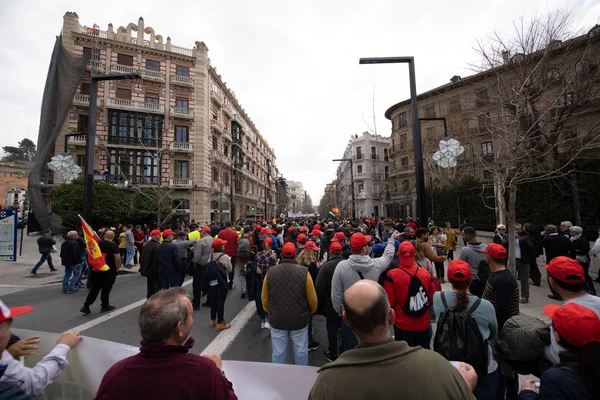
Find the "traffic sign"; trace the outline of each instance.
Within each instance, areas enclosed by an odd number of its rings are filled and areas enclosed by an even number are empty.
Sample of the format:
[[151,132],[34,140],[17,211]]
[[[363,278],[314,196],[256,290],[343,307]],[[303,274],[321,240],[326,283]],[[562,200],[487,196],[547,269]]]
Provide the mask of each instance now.
[[17,256],[16,250],[17,246],[17,223],[18,211],[13,209],[5,209],[0,211],[0,260],[7,261],[17,261]]

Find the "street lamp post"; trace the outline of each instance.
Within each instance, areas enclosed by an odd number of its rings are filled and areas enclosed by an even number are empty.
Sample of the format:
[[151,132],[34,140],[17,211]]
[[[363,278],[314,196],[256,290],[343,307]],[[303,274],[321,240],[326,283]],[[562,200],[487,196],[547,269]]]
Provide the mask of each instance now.
[[380,57],[376,58],[360,58],[359,64],[373,64],[396,63],[407,63],[409,67],[410,91],[411,95],[412,117],[413,143],[415,163],[417,202],[417,223],[422,226],[426,223],[426,205],[422,148],[421,134],[418,116],[417,98],[416,87],[415,74],[414,57]]
[[351,181],[352,205],[352,218],[354,219],[358,218],[356,217],[355,196],[354,180],[353,167],[353,162],[352,158],[343,158],[341,159],[335,159],[331,160],[335,162],[335,161],[342,162],[347,161],[350,163]]

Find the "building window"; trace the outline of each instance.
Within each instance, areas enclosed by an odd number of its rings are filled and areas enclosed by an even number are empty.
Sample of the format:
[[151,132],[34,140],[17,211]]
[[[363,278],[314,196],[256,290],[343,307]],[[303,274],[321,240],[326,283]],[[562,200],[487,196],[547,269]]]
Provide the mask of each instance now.
[[127,145],[139,145],[155,147],[161,146],[163,118],[164,116],[109,109],[108,144]]
[[88,115],[80,114],[78,116],[77,128],[77,132],[84,134],[88,134]]
[[131,100],[131,90],[126,88],[117,88],[116,91],[116,98],[123,99]]
[[560,73],[558,68],[551,68],[547,70],[546,75],[546,80],[549,81],[555,81],[560,80]]
[[402,149],[406,148],[407,144],[407,135],[405,134],[400,134],[399,137],[399,145],[400,149]]
[[90,83],[88,83],[82,82],[80,86],[80,93],[86,95],[90,95]]
[[78,166],[80,166],[84,171],[85,169],[85,155],[77,155],[77,162],[76,162]]
[[360,193],[364,191],[364,186],[363,182],[357,182],[357,192]]
[[175,163],[175,177],[178,178],[183,179],[187,179],[188,177],[188,161],[176,160]]
[[226,172],[224,172],[223,175],[223,182],[225,186],[229,186],[230,185],[229,180],[229,174]]
[[119,53],[117,56],[117,64],[127,66],[133,66],[133,56],[131,55],[123,54]]
[[476,91],[476,104],[485,104],[489,102],[488,91],[484,89],[485,90],[480,90]]
[[89,59],[91,59],[92,55],[92,48],[88,47],[83,47],[83,56],[84,60]]
[[188,99],[178,98],[176,100],[176,108],[184,109],[188,109],[189,107],[189,101]]
[[385,166],[384,169],[384,179],[389,179],[389,166]]
[[223,148],[224,148],[223,153],[225,157],[228,157],[229,149],[227,145],[224,145]]
[[478,117],[478,126],[480,131],[484,131],[487,130],[490,124],[490,117],[489,113],[483,113],[485,114],[480,114]]
[[450,112],[453,113],[458,113],[461,111],[460,102],[458,99],[454,99],[450,100]]
[[362,166],[360,165],[358,166],[357,167],[357,174],[362,174],[363,170]]
[[402,188],[404,193],[407,194],[410,190],[410,184],[408,180],[403,180],[402,183]]
[[189,140],[189,127],[185,126],[175,126],[175,141],[178,142],[188,142]]
[[178,76],[182,76],[189,77],[189,67],[187,66],[176,65],[176,75]]
[[213,167],[212,170],[212,180],[215,182],[219,182],[219,173],[217,169],[218,168]]
[[146,60],[146,70],[156,71],[160,71],[160,62],[155,60],[148,60],[150,59]]
[[575,65],[575,71],[577,74],[581,74],[589,72],[590,68],[590,64],[589,60],[585,59],[584,59],[577,61]]
[[401,167],[404,168],[408,168],[409,163],[408,158],[409,157],[405,157],[401,158]]
[[146,96],[145,101],[146,103],[159,104],[159,95],[157,94],[151,93],[147,93]]
[[372,146],[371,149],[371,159],[377,159],[377,152],[376,147]]
[[407,113],[405,112],[403,112],[399,114],[398,119],[398,128],[403,128],[407,126]]
[[111,180],[116,183],[126,180],[130,180],[135,184],[158,184],[160,180],[158,167],[160,160],[157,152],[151,152],[117,149],[110,149],[110,156],[108,169],[111,175]]
[[388,148],[384,148],[384,161],[389,161],[389,152]]
[[357,147],[356,150],[356,158],[358,159],[362,159],[362,154],[361,147]]
[[425,117],[428,118],[434,118],[436,117],[434,104],[429,104],[425,106]]
[[493,156],[493,146],[491,141],[489,141],[481,143],[481,148],[482,156],[484,157],[488,157]]
[[213,136],[212,139],[213,146],[213,150],[218,151],[218,140],[216,136]]

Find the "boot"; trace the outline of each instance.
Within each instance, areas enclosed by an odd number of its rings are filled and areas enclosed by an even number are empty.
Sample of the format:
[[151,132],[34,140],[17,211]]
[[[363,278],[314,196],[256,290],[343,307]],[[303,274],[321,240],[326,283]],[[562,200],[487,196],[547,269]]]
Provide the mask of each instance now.
[[221,321],[216,327],[216,329],[220,331],[225,330],[231,328],[231,324],[225,323],[225,321]]
[[87,315],[91,313],[91,311],[88,305],[84,304],[82,308],[81,307],[80,312],[85,313],[83,314]]
[[209,326],[212,328],[217,327],[217,323],[216,320],[210,320]]

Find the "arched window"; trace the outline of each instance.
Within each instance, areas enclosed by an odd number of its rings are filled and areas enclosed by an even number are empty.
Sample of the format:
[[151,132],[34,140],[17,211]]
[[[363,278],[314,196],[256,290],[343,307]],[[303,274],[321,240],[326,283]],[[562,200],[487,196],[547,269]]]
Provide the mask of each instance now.
[[560,79],[560,73],[558,69],[559,68],[551,68],[547,70],[546,75],[546,79],[549,81],[555,81]]

